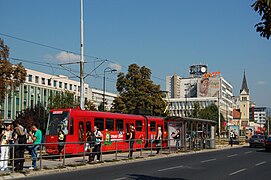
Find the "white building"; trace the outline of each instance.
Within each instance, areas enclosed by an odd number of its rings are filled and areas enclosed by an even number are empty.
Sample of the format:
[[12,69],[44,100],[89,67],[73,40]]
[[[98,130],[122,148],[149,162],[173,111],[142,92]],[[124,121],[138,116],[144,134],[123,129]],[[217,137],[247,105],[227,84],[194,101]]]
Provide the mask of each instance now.
[[255,107],[254,110],[254,122],[255,122],[261,126],[262,128],[265,123],[266,125],[266,118],[267,116],[266,111],[266,107]]
[[[59,75],[52,75],[29,69],[25,69],[27,70],[27,76],[25,82],[13,91],[10,91],[6,96],[4,102],[0,106],[0,119],[4,119],[6,120],[11,119],[15,119],[18,114],[23,110],[29,107],[33,107],[36,105],[40,104],[47,109],[48,105],[48,101],[50,96],[57,93],[67,91],[74,93],[75,100],[80,100],[80,83],[81,82],[69,79],[67,76]],[[103,94],[102,90],[93,89],[89,88],[89,84],[84,84],[84,94],[85,100],[93,100],[97,108],[103,100],[102,98]],[[112,101],[117,95],[113,93],[105,92],[105,98],[107,102],[106,109],[110,109]]]
[[198,75],[199,76],[191,76],[191,74],[189,78],[183,78],[175,74],[172,76],[166,76],[166,89],[168,92],[170,99],[169,98],[170,104],[170,115],[177,116],[185,116],[189,114],[193,111],[195,102],[199,102],[200,108],[204,108],[208,106],[213,103],[214,103],[219,107],[221,112],[226,120],[228,121],[233,119],[233,89],[232,85],[228,82],[218,73],[212,73],[210,76],[202,67],[202,65],[196,69],[202,70],[202,76]]

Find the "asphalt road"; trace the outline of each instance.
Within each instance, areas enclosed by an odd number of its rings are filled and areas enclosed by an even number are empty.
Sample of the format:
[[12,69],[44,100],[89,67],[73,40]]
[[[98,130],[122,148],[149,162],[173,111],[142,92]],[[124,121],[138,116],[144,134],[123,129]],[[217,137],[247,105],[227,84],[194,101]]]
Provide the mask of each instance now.
[[85,170],[81,170],[73,172],[68,172],[35,177],[28,177],[27,179],[36,180],[34,179],[45,180],[61,180],[59,179],[68,180],[94,179],[101,180],[107,180],[144,179],[189,180],[198,180],[196,179],[204,180],[237,179],[235,180],[246,179],[246,180],[253,179],[271,179],[270,175],[271,161],[271,152],[267,153],[262,149],[243,147],[239,148],[236,148],[224,150],[202,153],[191,154],[151,160],[146,160],[138,162],[96,168]]

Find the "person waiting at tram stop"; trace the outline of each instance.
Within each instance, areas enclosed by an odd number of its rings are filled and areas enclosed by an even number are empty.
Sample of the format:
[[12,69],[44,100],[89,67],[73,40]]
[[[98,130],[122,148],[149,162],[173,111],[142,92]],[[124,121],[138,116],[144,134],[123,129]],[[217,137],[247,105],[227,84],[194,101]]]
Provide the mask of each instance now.
[[97,155],[97,160],[95,161],[100,161],[101,149],[101,142],[103,138],[103,133],[102,135],[101,131],[99,131],[97,126],[94,126],[94,132],[93,132],[95,136],[95,142],[94,147],[92,151],[92,158],[89,160],[94,160],[96,155]]
[[9,151],[10,149],[9,144],[12,139],[12,127],[9,123],[7,126],[6,124],[5,130],[2,131],[1,138],[1,158],[0,165],[1,171],[3,171],[7,170],[8,165]]
[[162,130],[161,126],[158,126],[158,128],[155,140],[156,146],[156,150],[157,150],[156,154],[160,154],[159,153],[161,146],[162,134]]
[[86,136],[86,140],[87,142],[86,143],[85,150],[88,154],[89,152],[89,162],[93,161],[93,154],[92,154],[96,139],[96,137],[93,131],[89,130],[91,131],[87,131]]
[[25,128],[21,125],[19,121],[15,121],[14,124],[14,144],[15,144],[14,165],[15,168],[14,171],[22,171],[24,166],[25,159],[24,158],[25,146],[27,142],[26,133],[27,133]]
[[36,124],[33,124],[31,127],[31,131],[29,133],[30,136],[33,141],[33,145],[29,146],[28,145],[29,154],[31,154],[32,158],[32,166],[28,169],[32,170],[37,168],[36,164],[37,158],[37,150],[39,147],[41,143],[42,139],[42,134],[41,130],[39,130]]
[[129,131],[129,139],[128,137],[129,143],[129,151],[128,158],[132,158],[133,156],[133,147],[135,139],[135,129],[133,125],[131,123]]
[[65,145],[66,140],[66,136],[64,132],[62,131],[64,130],[59,129],[58,136],[58,147],[59,157],[59,161],[63,160],[62,159],[63,150]]
[[179,150],[181,147],[181,133],[179,127],[176,131],[176,134],[174,131],[171,136],[175,139],[176,143],[176,150]]

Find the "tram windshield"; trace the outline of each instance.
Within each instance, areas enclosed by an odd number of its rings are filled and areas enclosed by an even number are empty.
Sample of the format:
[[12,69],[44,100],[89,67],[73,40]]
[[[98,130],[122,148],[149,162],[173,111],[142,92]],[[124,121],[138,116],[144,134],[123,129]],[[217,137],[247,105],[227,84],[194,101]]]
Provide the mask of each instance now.
[[64,134],[68,134],[68,126],[69,112],[59,111],[53,111],[49,113],[49,118],[47,126],[46,135],[57,135],[59,130],[61,129],[64,133]]

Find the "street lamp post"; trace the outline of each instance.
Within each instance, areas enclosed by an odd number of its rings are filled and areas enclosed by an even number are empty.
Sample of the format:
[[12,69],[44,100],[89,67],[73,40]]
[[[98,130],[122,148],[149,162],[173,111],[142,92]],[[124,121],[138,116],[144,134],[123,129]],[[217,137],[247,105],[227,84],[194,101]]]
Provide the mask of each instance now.
[[108,72],[112,73],[118,71],[115,69],[113,69],[109,67],[105,68],[104,70],[103,85],[103,111],[105,111],[105,90],[106,82],[106,78],[105,74]]

